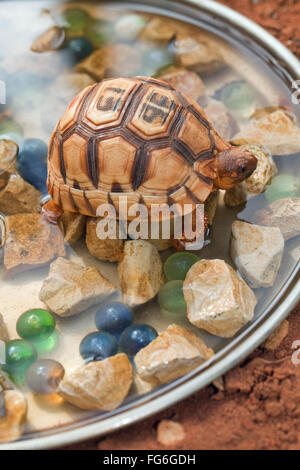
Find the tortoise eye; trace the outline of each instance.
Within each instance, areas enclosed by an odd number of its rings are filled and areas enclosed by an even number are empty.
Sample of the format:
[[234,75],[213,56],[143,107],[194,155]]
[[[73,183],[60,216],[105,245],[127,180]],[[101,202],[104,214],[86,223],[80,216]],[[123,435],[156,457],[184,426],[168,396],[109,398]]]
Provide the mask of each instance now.
[[244,165],[241,169],[241,172],[244,173],[247,171],[247,167],[245,166]]

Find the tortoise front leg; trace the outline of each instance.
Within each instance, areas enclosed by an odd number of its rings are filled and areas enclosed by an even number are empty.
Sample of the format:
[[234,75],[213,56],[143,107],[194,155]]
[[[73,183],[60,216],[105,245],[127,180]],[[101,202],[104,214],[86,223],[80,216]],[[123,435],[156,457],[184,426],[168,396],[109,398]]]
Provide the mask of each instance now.
[[51,200],[42,206],[42,216],[49,222],[53,224],[58,224],[58,222],[63,213],[63,211]]
[[[172,239],[172,244],[174,248],[178,251],[185,251],[187,248],[187,244],[195,242],[198,238],[205,236],[208,226],[208,218],[206,212],[204,212],[204,216],[203,227],[204,233],[202,232],[197,235],[197,233],[193,239],[187,239],[184,234],[184,232],[182,238],[178,239]],[[195,230],[196,224],[194,220],[193,221],[193,230]]]

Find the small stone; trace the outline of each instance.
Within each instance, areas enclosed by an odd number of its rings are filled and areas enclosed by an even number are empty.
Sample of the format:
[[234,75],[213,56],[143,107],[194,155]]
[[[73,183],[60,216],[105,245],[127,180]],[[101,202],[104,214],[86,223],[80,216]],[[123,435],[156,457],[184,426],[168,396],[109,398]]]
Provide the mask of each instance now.
[[185,433],[184,428],[181,424],[172,420],[163,420],[159,422],[157,429],[157,441],[161,444],[168,447],[173,446],[179,445],[183,441],[185,437]]
[[232,230],[230,250],[232,259],[240,273],[252,288],[266,287],[271,287],[274,283],[281,263],[284,247],[284,239],[279,228],[255,225],[240,221],[235,221],[232,225]]
[[213,385],[217,390],[222,392],[225,391],[225,387],[224,378],[223,376],[218,376],[212,383]]
[[271,108],[268,112],[256,113],[253,118],[233,139],[233,144],[257,143],[266,146],[273,155],[286,155],[296,153],[299,151],[300,145],[300,130],[295,123],[295,119],[290,113],[283,109],[278,108],[278,109]]
[[204,342],[193,333],[187,329],[172,323],[170,326],[147,346],[139,351],[135,357],[135,361],[137,372],[142,379],[154,385],[168,382],[185,374],[193,370],[214,355],[213,349],[207,347]]
[[110,411],[120,406],[123,401],[126,397],[133,381],[133,372],[131,364],[127,356],[121,353],[103,360],[82,365],[69,374],[67,374],[61,382],[59,388],[59,393],[65,400],[82,409],[89,410],[95,410]]
[[71,244],[72,244],[79,240],[83,236],[86,224],[86,216],[82,215],[78,213],[69,212],[65,211],[60,219],[61,224],[62,223],[65,242]]
[[254,219],[255,223],[268,226],[278,227],[280,230],[285,240],[287,240],[300,235],[300,198],[283,198],[285,199],[280,199],[273,202],[266,207],[256,212]]
[[249,151],[257,157],[257,167],[250,177],[241,183],[239,183],[231,189],[226,191],[224,199],[225,203],[229,206],[235,206],[240,204],[263,192],[267,187],[273,177],[277,172],[277,167],[271,155],[266,148],[258,144],[248,144],[246,145],[242,145],[241,148]]
[[61,98],[67,106],[72,99],[80,92],[85,88],[95,83],[95,80],[90,77],[87,73],[80,73],[74,72],[60,75],[55,81],[53,85],[52,89],[56,96]]
[[237,133],[239,129],[238,125],[236,121],[222,102],[210,98],[206,107],[205,108],[205,112],[208,117],[211,121],[214,127],[217,131],[225,140],[229,140]]
[[2,392],[4,396],[4,404],[5,412],[4,416],[0,415],[0,443],[5,443],[14,441],[18,439],[22,436],[24,429],[24,424],[26,419],[27,411],[27,403],[25,398],[22,393],[16,390],[5,390],[0,392],[0,396]]
[[19,272],[48,264],[51,261],[56,257],[65,255],[65,250],[63,237],[58,226],[49,223],[39,214],[18,214],[6,217],[6,240],[4,250],[4,265],[5,269],[4,273],[5,277],[10,277]]
[[18,174],[10,173],[12,174],[7,174],[7,182],[3,189],[0,189],[0,211],[7,216],[26,213],[38,213],[41,209],[41,193],[30,184],[27,182]]
[[202,105],[205,100],[205,87],[203,82],[199,76],[195,72],[182,69],[180,69],[162,75],[157,78],[164,81],[168,83],[181,93],[183,93],[196,101],[201,101]]
[[158,251],[164,251],[172,247],[172,241],[168,239],[150,239],[146,240],[148,241],[155,246]]
[[288,334],[289,326],[289,321],[285,319],[271,334],[268,338],[263,345],[263,346],[266,350],[270,350],[272,351],[278,348],[281,343],[283,340]]
[[254,309],[257,302],[254,293],[247,285],[225,261],[217,259],[213,260],[207,260],[203,259],[194,264],[190,269],[187,274],[183,287],[184,296],[187,304],[187,315],[190,322],[196,326],[205,330],[212,334],[224,337],[231,337],[244,325],[253,318]]
[[[14,142],[10,140],[5,139],[1,139],[0,142],[0,173],[1,173],[6,170],[14,164],[17,158],[18,152],[18,145]],[[5,125],[5,120],[4,123]]]
[[0,341],[2,341],[7,342],[9,339],[8,333],[5,321],[4,320],[3,316],[0,312]]
[[164,18],[154,17],[147,24],[140,35],[140,39],[153,42],[159,45],[165,45],[169,43],[174,37],[176,33],[176,27],[175,23]]
[[193,36],[189,36],[185,33],[180,32],[177,35],[173,45],[175,54],[178,61],[182,67],[187,68],[199,73],[212,73],[224,67],[224,62],[218,51],[201,36],[202,35],[193,34]]
[[64,29],[57,26],[53,26],[39,36],[34,41],[31,46],[31,51],[39,53],[46,52],[56,50],[62,46],[65,39],[65,34]]
[[[100,219],[101,218],[89,217],[88,216],[86,226],[86,244],[88,249],[91,254],[100,260],[114,262],[120,260],[123,251],[124,243],[124,239],[102,239],[97,236],[97,225]],[[118,234],[119,229],[119,225],[117,224],[116,230]]]
[[132,76],[137,73],[141,65],[141,55],[135,48],[125,44],[115,44],[113,45],[109,45],[97,50],[76,66],[76,71],[86,73],[98,81],[99,81],[108,76],[113,77],[124,76],[126,70],[126,76]]
[[123,296],[124,302],[131,306],[139,305],[145,303],[154,297],[158,292],[163,282],[163,266],[158,251],[153,244],[142,240],[125,241],[123,255],[118,266],[118,275],[121,289]]
[[68,317],[79,313],[87,309],[93,305],[101,302],[108,297],[115,291],[115,287],[101,275],[97,268],[93,267],[86,267],[65,258],[57,258],[50,266],[49,276],[43,281],[39,296],[40,300],[44,302],[51,311],[62,317]]

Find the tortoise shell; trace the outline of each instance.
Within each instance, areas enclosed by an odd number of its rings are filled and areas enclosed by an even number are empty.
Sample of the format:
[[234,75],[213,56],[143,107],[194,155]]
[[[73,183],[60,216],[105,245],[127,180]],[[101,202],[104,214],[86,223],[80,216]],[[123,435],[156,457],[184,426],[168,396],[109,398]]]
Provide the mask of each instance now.
[[75,97],[58,123],[51,137],[48,158],[48,189],[54,203],[64,210],[95,216],[99,205],[113,203],[118,212],[120,196],[126,194],[128,207],[135,203],[144,203],[149,210],[151,204],[190,204],[203,203],[211,193],[216,175],[216,154],[232,147],[218,135],[202,109],[195,101],[182,94],[166,83],[155,79],[143,77],[107,79],[88,87]]

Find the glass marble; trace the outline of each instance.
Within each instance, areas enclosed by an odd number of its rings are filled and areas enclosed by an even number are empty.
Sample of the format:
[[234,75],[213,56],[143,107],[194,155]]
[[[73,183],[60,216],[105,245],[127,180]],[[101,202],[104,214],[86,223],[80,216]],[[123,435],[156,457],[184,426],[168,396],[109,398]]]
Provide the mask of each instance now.
[[29,388],[34,392],[40,394],[52,394],[57,392],[59,384],[63,377],[65,372],[64,368],[58,361],[51,359],[40,359],[29,367],[26,373],[26,381]]
[[42,341],[38,341],[32,340],[31,341],[34,345],[37,351],[39,356],[44,356],[53,351],[58,347],[60,339],[60,335],[58,331],[58,330],[55,329],[51,335],[49,337]]
[[96,313],[95,317],[95,321],[96,327],[100,330],[105,331],[113,335],[117,335],[121,334],[124,329],[129,326],[133,323],[133,312],[131,308],[125,304],[120,302],[112,302],[105,305],[99,309]]
[[155,76],[161,72],[164,69],[174,64],[174,55],[169,49],[165,47],[155,48],[151,49],[144,54],[143,59],[142,70],[143,74],[150,76]]
[[49,312],[43,309],[31,309],[22,314],[18,319],[16,326],[17,332],[21,338],[25,339],[29,341],[43,341],[49,337],[53,332],[55,328],[56,323],[53,315]]
[[118,344],[116,338],[110,334],[106,332],[93,332],[84,337],[80,344],[79,351],[80,349],[80,356],[87,361],[99,361],[116,354],[118,349]]
[[235,81],[229,84],[225,85],[222,89],[220,93],[220,97],[223,102],[228,109],[234,114],[246,114],[250,115],[254,111],[256,98],[255,92],[253,88],[246,82],[241,80],[242,81]]
[[188,252],[178,252],[180,253],[175,253],[169,257],[167,259],[164,264],[164,271],[167,281],[176,280],[184,280],[188,271],[193,264],[197,262],[200,258],[196,255],[192,253]]
[[160,307],[164,310],[178,314],[182,314],[186,313],[186,302],[185,302],[182,288],[183,286],[183,280],[173,280],[166,283],[160,290],[158,296],[158,300]]
[[69,38],[77,36],[83,35],[85,30],[89,24],[91,20],[89,13],[85,10],[80,8],[68,8],[62,13],[56,17],[56,23],[60,26],[66,28],[66,36]]
[[121,351],[125,353],[129,356],[134,356],[141,349],[145,347],[158,336],[157,332],[152,326],[145,324],[136,324],[126,328],[121,335],[119,345]]
[[20,375],[26,371],[37,359],[37,353],[35,347],[30,343],[22,339],[17,339],[6,342],[6,363],[4,368],[9,374],[13,374]]
[[12,120],[5,120],[7,121],[0,122],[0,139],[6,139],[11,140],[18,144],[18,146],[21,142],[23,137],[23,130],[21,126],[19,124]]
[[66,47],[69,53],[69,59],[71,63],[75,64],[89,56],[91,54],[93,50],[93,46],[92,44],[87,38],[83,37],[75,37],[71,39],[66,43]]
[[26,139],[21,146],[20,153],[18,157],[18,170],[23,178],[44,194],[48,193],[47,192],[47,187],[46,183],[47,177],[47,159],[48,147],[45,142],[39,139]]
[[136,14],[127,14],[118,19],[115,24],[114,28],[114,32],[117,38],[124,41],[132,41],[136,38],[147,23],[146,19]]
[[287,174],[282,174],[276,176],[272,179],[271,184],[267,186],[265,193],[264,193],[266,198],[269,203],[279,199],[291,197],[300,197],[300,178]]
[[85,32],[85,36],[92,44],[96,49],[102,46],[110,39],[112,32],[112,27],[110,23],[104,20],[96,19],[91,22],[89,26]]

